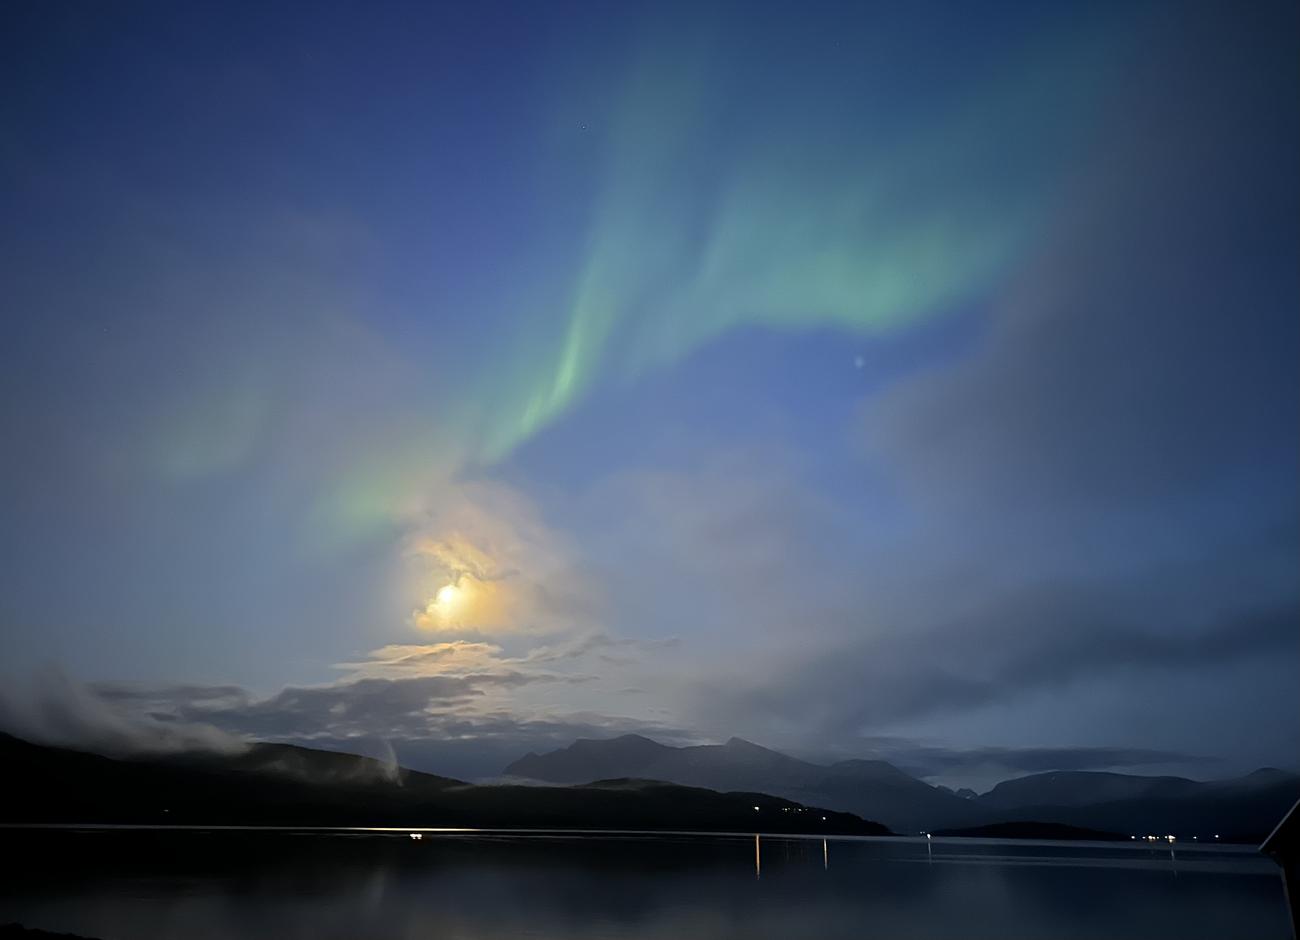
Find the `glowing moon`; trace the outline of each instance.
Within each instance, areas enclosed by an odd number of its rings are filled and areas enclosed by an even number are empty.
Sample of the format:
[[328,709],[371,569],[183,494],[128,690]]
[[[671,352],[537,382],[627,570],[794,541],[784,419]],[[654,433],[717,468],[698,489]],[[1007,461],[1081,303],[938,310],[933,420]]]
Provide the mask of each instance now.
[[435,588],[430,585],[423,605],[412,612],[414,625],[420,629],[437,631],[456,630],[480,631],[486,629],[509,629],[514,623],[526,620],[523,610],[515,610],[520,601],[497,581],[481,581],[469,573],[458,572],[454,581],[446,582]]
[[443,586],[436,592],[435,599],[435,605],[445,612],[455,605],[460,595],[460,590],[455,584],[448,584]]

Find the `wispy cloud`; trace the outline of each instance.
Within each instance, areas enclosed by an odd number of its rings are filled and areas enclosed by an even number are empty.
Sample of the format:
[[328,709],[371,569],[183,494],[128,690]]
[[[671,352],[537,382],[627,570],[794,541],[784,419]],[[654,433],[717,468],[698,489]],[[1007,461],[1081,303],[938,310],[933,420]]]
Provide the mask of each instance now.
[[114,755],[142,753],[171,753],[202,749],[235,754],[246,747],[246,741],[238,732],[201,720],[179,720],[174,708],[177,701],[196,701],[208,707],[230,707],[248,702],[247,694],[235,687],[170,686],[154,688],[111,684],[101,689],[80,682],[52,668],[28,677],[27,683],[12,683],[0,691],[0,729],[32,741]]

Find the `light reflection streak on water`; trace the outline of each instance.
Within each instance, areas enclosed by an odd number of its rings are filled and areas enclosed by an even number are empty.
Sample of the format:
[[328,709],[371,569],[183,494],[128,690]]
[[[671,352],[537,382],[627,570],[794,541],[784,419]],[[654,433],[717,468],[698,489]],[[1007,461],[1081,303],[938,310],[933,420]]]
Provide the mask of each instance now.
[[[892,836],[834,836],[782,834],[780,840],[800,841],[823,840],[823,867],[828,870],[828,844],[831,839],[845,845],[862,844],[899,845],[926,843],[925,861],[950,865],[978,865],[1148,869],[1174,870],[1179,872],[1257,874],[1276,870],[1272,862],[1258,855],[1253,846],[1209,842],[1180,856],[1169,846],[1169,856],[1144,844],[1112,842],[993,839],[974,839]],[[128,832],[135,831],[309,833],[349,835],[408,836],[414,832],[454,838],[467,836],[487,840],[541,839],[579,841],[633,837],[666,838],[747,838],[741,833],[661,830],[573,830],[461,827],[358,826],[300,826],[157,824],[26,824],[0,823],[0,831],[43,831]],[[755,873],[761,877],[761,837],[755,834]],[[923,859],[899,854],[893,861],[914,862]],[[1024,848],[1034,848],[1034,854],[1010,854]],[[1049,849],[1060,849],[1059,854],[1037,854]]]

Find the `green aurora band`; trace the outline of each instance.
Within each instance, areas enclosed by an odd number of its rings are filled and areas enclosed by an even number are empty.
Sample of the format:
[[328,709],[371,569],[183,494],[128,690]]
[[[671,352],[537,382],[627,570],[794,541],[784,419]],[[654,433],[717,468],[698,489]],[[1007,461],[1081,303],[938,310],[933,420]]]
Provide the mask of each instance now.
[[[1042,43],[961,87],[943,88],[926,109],[899,109],[861,78],[852,60],[789,89],[778,75],[762,81],[706,43],[650,43],[601,107],[603,132],[582,256],[562,293],[569,298],[562,320],[532,312],[511,317],[516,345],[495,352],[451,409],[440,409],[440,431],[354,467],[327,507],[332,526],[353,534],[393,525],[407,510],[413,489],[496,463],[569,411],[602,382],[631,382],[648,371],[669,366],[733,329],[749,326],[788,331],[831,327],[859,337],[886,334],[986,297],[1007,270],[1031,252],[1056,206],[1065,165],[1094,119],[1112,53],[1076,36],[1068,43]],[[736,100],[762,101],[764,107],[734,108]]]

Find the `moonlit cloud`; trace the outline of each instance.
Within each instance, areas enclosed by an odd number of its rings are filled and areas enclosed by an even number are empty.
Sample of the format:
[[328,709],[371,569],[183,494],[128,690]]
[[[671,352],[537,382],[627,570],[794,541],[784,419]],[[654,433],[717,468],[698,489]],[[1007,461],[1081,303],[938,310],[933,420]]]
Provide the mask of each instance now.
[[418,628],[431,631],[493,634],[505,632],[566,633],[593,629],[598,607],[598,592],[582,574],[574,551],[559,532],[546,524],[525,496],[505,486],[480,482],[447,488],[438,494],[437,504],[418,520],[405,549],[412,583],[424,595],[411,617]]
[[170,707],[178,700],[206,707],[236,707],[248,702],[245,692],[231,687],[173,686],[153,689],[112,684],[98,690],[53,670],[30,677],[28,683],[0,691],[0,730],[37,742],[113,755],[178,753],[197,749],[236,754],[248,745],[242,735],[202,721],[178,720]]
[[500,662],[502,647],[493,644],[459,640],[425,645],[415,644],[392,644],[373,651],[362,661],[337,664],[335,668],[345,670],[356,675],[389,675],[452,674],[480,670]]

